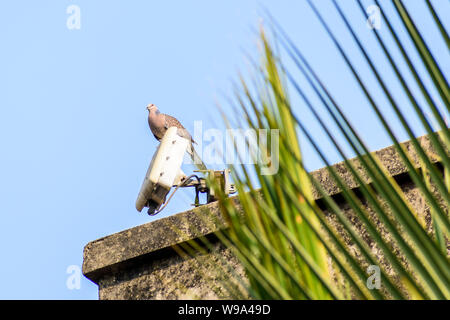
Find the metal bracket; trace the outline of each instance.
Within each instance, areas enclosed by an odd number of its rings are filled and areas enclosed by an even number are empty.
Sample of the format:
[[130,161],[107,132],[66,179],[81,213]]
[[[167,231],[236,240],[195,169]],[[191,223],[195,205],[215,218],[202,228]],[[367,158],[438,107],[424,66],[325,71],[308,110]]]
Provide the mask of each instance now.
[[[209,175],[209,180],[214,180],[218,183],[225,194],[226,195],[232,194],[236,192],[234,184],[231,183],[230,178],[230,169],[223,170],[197,170],[193,172],[201,172]],[[204,184],[199,191],[207,194],[207,203],[209,203],[217,200],[216,196],[211,188],[206,184],[206,180],[203,179]]]
[[[193,172],[198,172],[210,175],[209,176],[209,179],[213,179],[218,182],[222,189],[225,194],[228,195],[235,193],[236,191],[234,184],[231,183],[230,176],[230,169],[223,170],[196,170]],[[216,201],[217,199],[215,196],[214,192],[207,183],[207,179],[199,177],[197,181],[192,181],[184,185],[183,187],[195,187],[196,194],[195,199],[193,206],[197,207],[201,205],[199,199],[199,193],[206,193],[207,197],[206,203],[210,203]]]
[[[197,207],[201,206],[199,198],[199,193],[206,193],[207,197],[207,201],[206,204],[217,200],[212,189],[207,185],[207,179],[202,177],[200,178],[194,174],[188,177],[182,177],[177,185],[173,185],[175,189],[166,201],[165,194],[160,205],[153,201],[149,200],[146,205],[148,208],[147,214],[151,215],[155,215],[163,210],[174,194],[179,188],[194,187],[195,189],[195,198],[193,206]],[[216,171],[214,170],[201,170],[193,171],[208,174],[210,179],[215,179],[219,184],[226,195],[232,194],[236,192],[235,186],[231,183],[230,176],[230,170],[228,169]]]

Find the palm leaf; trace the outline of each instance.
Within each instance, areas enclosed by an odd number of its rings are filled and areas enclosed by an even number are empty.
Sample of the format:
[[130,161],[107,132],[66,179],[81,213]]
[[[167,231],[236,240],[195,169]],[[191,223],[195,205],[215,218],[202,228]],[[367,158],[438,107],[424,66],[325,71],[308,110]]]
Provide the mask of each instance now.
[[[347,118],[343,110],[309,62],[275,19],[266,11],[270,26],[280,47],[294,63],[293,69],[300,71],[310,88],[309,92],[301,87],[293,72],[285,67],[262,28],[260,34],[262,52],[259,64],[252,61],[255,77],[250,85],[241,75],[239,84],[235,84],[235,101],[248,127],[257,130],[278,130],[278,172],[268,176],[259,160],[267,160],[271,158],[265,151],[255,156],[256,165],[231,165],[241,209],[237,209],[214,182],[210,181],[218,195],[220,207],[229,227],[219,238],[234,251],[246,269],[250,284],[249,293],[258,299],[337,299],[353,297],[367,299],[446,299],[450,298],[450,264],[447,252],[447,244],[450,233],[450,221],[448,215],[450,169],[449,148],[450,136],[444,119],[394,28],[382,10],[382,16],[411,74],[406,75],[400,71],[386,42],[375,29],[373,34],[409,101],[412,109],[425,129],[435,154],[425,149],[396,101],[396,95],[382,77],[377,62],[370,58],[347,17],[337,2],[333,1],[335,9],[370,69],[401,125],[410,139],[411,151],[399,142],[364,80],[325,20],[312,2],[308,1],[313,12],[320,21],[392,142],[412,181],[430,208],[433,228],[431,234],[419,214],[409,202],[402,189],[374,153],[370,153],[363,140]],[[411,16],[401,1],[394,0],[394,7],[402,23],[444,104],[449,107],[449,86],[443,74]],[[352,215],[348,216],[304,167],[299,140],[299,131],[306,137],[325,164],[329,175],[352,210]],[[325,153],[301,120],[295,116],[297,109],[305,106],[310,110],[331,143],[344,160],[343,164],[358,186],[358,194],[345,182],[328,160]],[[383,285],[382,290],[369,290],[366,286],[367,266],[377,264],[381,258],[380,273]],[[319,101],[344,138],[343,142],[338,141],[330,131],[313,101]],[[436,133],[425,115],[425,106],[420,105],[416,97],[421,93],[441,130]],[[444,40],[448,44],[448,37],[431,4],[426,3]],[[292,106],[287,89],[289,85],[302,101],[302,106]],[[406,77],[413,77],[419,86],[421,92],[413,92],[407,84]],[[363,229],[379,250],[376,255],[361,234]],[[327,212],[323,211],[314,200],[313,189],[321,196]],[[356,160],[348,160],[343,150],[345,143],[356,155]],[[260,143],[260,150],[270,150],[274,136]],[[355,244],[358,254],[349,250],[348,243]],[[356,2],[363,15],[367,17],[361,2]],[[380,230],[387,230],[387,235]]]

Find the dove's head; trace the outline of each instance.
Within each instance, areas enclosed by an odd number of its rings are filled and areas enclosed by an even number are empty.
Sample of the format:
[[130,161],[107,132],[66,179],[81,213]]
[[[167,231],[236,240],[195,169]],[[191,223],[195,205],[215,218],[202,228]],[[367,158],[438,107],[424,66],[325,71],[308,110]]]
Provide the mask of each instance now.
[[148,104],[146,108],[150,113],[152,110],[153,110],[157,111],[158,109],[156,105],[154,104]]

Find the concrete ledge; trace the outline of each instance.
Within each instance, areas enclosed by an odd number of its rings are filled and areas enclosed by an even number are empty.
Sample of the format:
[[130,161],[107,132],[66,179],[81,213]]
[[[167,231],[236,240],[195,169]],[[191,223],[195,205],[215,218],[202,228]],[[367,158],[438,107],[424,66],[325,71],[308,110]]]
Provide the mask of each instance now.
[[[391,146],[371,153],[374,154],[386,169],[390,176],[395,177],[407,173],[408,170],[394,146]],[[317,180],[328,194],[329,195],[334,195],[340,193],[340,190],[337,186],[325,167],[310,173]],[[348,186],[353,189],[359,186],[357,182],[355,182],[350,171],[348,171],[343,161],[334,165],[333,168],[339,173],[341,177]],[[438,162],[439,158],[435,151],[433,150],[431,142],[427,136],[423,136],[418,139],[420,144],[430,158],[434,162]],[[420,168],[421,166],[417,155],[411,142],[408,141],[401,144],[406,152],[410,155],[411,160],[416,168]],[[371,183],[371,179],[366,175],[358,159],[350,159],[351,162],[361,175],[366,184]],[[312,190],[316,199],[321,198],[317,190]]]
[[[105,291],[122,281],[130,281],[135,278],[140,278],[139,290],[134,284],[127,283],[128,292],[133,288],[133,294],[120,293],[100,294],[100,298],[126,299],[139,298],[177,298],[173,295],[155,295],[158,290],[155,286],[162,286],[161,282],[152,282],[151,275],[153,271],[159,269],[159,265],[166,265],[168,271],[173,263],[179,267],[185,263],[177,257],[177,253],[173,250],[173,246],[201,236],[213,236],[216,231],[226,226],[215,202],[207,205],[148,223],[98,239],[87,244],[84,249],[83,274],[88,278],[99,285],[99,291]],[[393,177],[408,176],[406,168],[397,153],[393,146],[374,152],[374,153]],[[329,175],[325,167],[311,173],[319,181],[329,195],[335,196],[339,195],[339,189]],[[358,184],[353,179],[343,163],[339,163],[333,166],[351,188],[357,188]],[[428,137],[422,137],[418,140],[435,163],[439,159],[433,151]],[[411,156],[416,168],[420,166],[410,141],[402,144]],[[151,283],[151,288],[144,289],[151,293],[142,293],[142,282]],[[352,161],[361,173],[361,166],[358,161]],[[227,254],[225,249],[219,244],[221,254]],[[129,277],[123,275],[129,270],[134,270]],[[319,199],[318,191],[314,191],[315,198]],[[364,176],[365,182],[370,183],[370,179]],[[210,211],[209,215],[204,214],[204,210]],[[235,204],[240,205],[235,197]],[[171,260],[170,264],[163,262]]]
[[[213,202],[204,206],[196,208],[171,216],[154,221],[95,240],[87,244],[84,249],[83,262],[83,274],[88,278],[97,283],[99,277],[106,273],[113,271],[117,271],[121,269],[121,264],[126,262],[133,263],[133,259],[152,253],[195,238],[213,233],[223,226],[224,222],[217,207]],[[200,216],[204,210],[208,210],[210,214]]]

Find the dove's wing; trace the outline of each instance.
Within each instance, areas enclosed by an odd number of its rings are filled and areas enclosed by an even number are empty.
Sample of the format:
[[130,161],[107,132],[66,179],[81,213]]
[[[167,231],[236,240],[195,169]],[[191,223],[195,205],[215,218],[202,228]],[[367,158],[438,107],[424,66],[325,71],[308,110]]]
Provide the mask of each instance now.
[[194,141],[189,133],[179,121],[175,118],[169,115],[165,114],[164,113],[165,119],[165,127],[168,128],[173,127],[177,127],[178,129],[177,131],[178,135],[191,141],[195,143],[195,141]]

